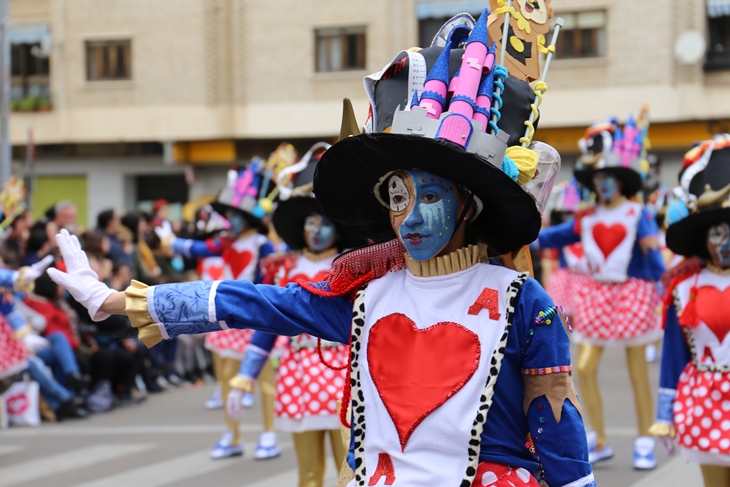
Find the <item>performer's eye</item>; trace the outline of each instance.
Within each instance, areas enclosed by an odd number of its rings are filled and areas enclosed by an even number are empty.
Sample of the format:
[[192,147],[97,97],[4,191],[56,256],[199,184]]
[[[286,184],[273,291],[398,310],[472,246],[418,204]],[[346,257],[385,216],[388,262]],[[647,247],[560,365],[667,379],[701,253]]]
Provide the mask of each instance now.
[[428,194],[424,194],[422,198],[421,198],[424,203],[431,204],[436,203],[442,199],[439,195],[432,193],[426,193]]
[[395,212],[402,212],[407,208],[410,201],[410,195],[403,179],[397,175],[393,175],[390,180],[388,186],[390,205],[390,209]]

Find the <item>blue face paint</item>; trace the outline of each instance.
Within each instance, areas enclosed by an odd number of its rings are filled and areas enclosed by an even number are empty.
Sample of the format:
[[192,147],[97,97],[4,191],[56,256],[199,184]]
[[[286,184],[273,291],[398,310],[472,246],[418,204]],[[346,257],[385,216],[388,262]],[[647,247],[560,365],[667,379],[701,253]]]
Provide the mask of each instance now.
[[310,251],[317,253],[324,251],[332,247],[335,241],[336,235],[336,227],[332,221],[318,214],[312,214],[307,217],[305,221],[304,232],[305,240],[306,244]]
[[228,210],[225,216],[229,222],[231,226],[231,231],[234,235],[238,235],[244,232],[247,228],[247,223],[245,217],[237,211]]
[[593,177],[593,181],[596,191],[604,202],[610,201],[614,196],[618,190],[618,179],[614,176],[607,174],[604,172],[598,172]]
[[411,257],[419,261],[425,261],[434,257],[446,246],[453,235],[457,216],[458,204],[452,182],[444,178],[417,169],[394,174],[388,181],[388,188],[393,226]]

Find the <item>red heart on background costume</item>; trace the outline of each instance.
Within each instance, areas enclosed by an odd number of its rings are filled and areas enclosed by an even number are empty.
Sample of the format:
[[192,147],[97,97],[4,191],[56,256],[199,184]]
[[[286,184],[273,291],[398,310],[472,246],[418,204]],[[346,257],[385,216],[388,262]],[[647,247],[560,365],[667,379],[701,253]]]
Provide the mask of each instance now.
[[572,254],[579,259],[581,259],[584,257],[584,253],[583,248],[581,243],[577,243],[567,246],[568,251]]
[[217,266],[211,265],[206,268],[206,272],[211,279],[214,280],[220,280],[223,276],[224,269],[224,265],[219,265]]
[[730,330],[730,319],[727,312],[730,301],[730,287],[721,292],[716,288],[712,286],[702,286],[697,289],[696,299],[696,309],[700,319],[709,327],[718,338],[721,344]]
[[627,234],[627,229],[623,224],[618,223],[608,226],[601,222],[593,226],[592,233],[597,245],[602,252],[605,259],[622,243]]
[[293,276],[285,283],[282,284],[284,285],[291,282],[298,283],[304,282],[305,283],[317,283],[325,280],[327,276],[327,271],[321,270],[316,273],[313,277],[308,276],[304,273],[300,273]]
[[430,414],[442,405],[467,383],[478,367],[481,353],[478,336],[463,326],[452,322],[441,322],[424,329],[418,329],[414,321],[402,314],[394,313],[379,319],[371,329],[368,341],[368,364],[373,381],[384,404],[396,428],[403,451],[415,428]]
[[224,255],[224,259],[230,267],[233,279],[237,279],[242,272],[246,269],[253,259],[253,254],[248,250],[244,250],[239,252],[233,248],[229,248]]

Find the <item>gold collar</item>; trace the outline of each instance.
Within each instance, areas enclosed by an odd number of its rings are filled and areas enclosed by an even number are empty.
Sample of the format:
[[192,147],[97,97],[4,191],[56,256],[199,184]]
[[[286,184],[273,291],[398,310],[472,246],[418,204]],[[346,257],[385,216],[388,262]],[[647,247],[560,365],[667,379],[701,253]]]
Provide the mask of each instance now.
[[311,252],[311,251],[305,248],[301,251],[303,256],[307,259],[313,262],[319,262],[325,260],[334,256],[338,253],[337,248],[334,247],[318,253]]
[[707,262],[706,267],[708,271],[714,274],[721,275],[730,275],[730,268],[726,269],[715,265],[709,262]]
[[465,270],[473,266],[478,263],[488,263],[487,250],[486,244],[477,244],[462,248],[443,256],[438,256],[426,261],[417,261],[407,254],[405,256],[406,265],[409,271],[414,275],[418,277],[427,277],[444,276]]

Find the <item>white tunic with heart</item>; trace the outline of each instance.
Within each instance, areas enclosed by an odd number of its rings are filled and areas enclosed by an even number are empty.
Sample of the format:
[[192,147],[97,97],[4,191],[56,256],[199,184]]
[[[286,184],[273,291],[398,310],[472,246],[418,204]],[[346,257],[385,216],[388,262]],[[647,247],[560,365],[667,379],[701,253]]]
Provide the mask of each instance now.
[[642,214],[642,206],[638,203],[627,201],[614,208],[609,208],[599,205],[593,214],[584,216],[581,220],[581,240],[591,276],[597,281],[606,282],[625,282],[628,278],[628,270],[637,233],[638,224]]
[[244,280],[254,281],[256,273],[256,268],[258,264],[260,247],[265,244],[267,240],[265,236],[259,233],[255,233],[251,235],[236,239],[229,248],[225,250],[222,256],[225,262],[223,279]]
[[353,332],[353,350],[360,352],[353,361],[353,409],[356,433],[364,415],[364,443],[356,436],[355,455],[363,463],[365,471],[360,470],[360,485],[392,485],[398,487],[434,485],[443,486],[459,486],[469,467],[477,468],[479,448],[470,445],[470,440],[478,445],[485,418],[478,410],[482,404],[490,405],[503,352],[497,349],[504,347],[510,294],[517,293],[510,285],[520,275],[508,269],[484,264],[477,265],[450,275],[424,278],[415,276],[407,270],[391,273],[370,283],[365,293],[364,306],[365,319],[358,330],[357,301]]

